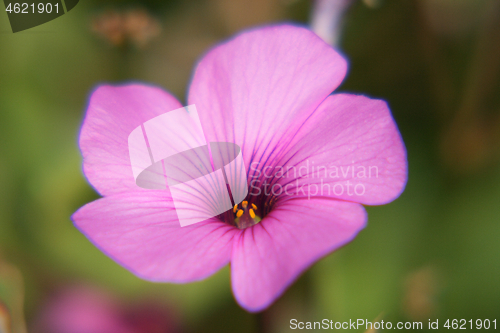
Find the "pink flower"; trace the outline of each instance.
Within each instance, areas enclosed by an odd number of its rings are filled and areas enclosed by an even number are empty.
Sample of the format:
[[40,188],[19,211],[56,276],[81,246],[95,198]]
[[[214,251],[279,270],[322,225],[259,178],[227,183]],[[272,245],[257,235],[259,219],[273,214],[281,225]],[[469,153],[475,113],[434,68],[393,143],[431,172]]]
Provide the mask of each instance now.
[[145,190],[135,184],[130,165],[127,139],[132,130],[156,116],[181,107],[180,102],[162,89],[144,85],[101,86],[92,94],[80,136],[80,146],[84,159],[84,172],[90,183],[105,197],[84,206],[73,215],[74,224],[101,250],[139,277],[150,281],[183,283],[205,279],[230,262],[234,297],[241,306],[252,312],[266,309],[305,270],[320,258],[351,241],[366,224],[367,216],[362,204],[379,205],[392,201],[403,191],[407,177],[406,152],[399,133],[385,102],[348,94],[330,94],[343,81],[347,68],[346,60],[308,29],[289,25],[278,25],[245,32],[208,52],[198,64],[189,90],[188,103],[196,105],[207,142],[231,142],[240,146],[247,173],[249,196],[235,210],[197,224],[180,227],[169,190]]

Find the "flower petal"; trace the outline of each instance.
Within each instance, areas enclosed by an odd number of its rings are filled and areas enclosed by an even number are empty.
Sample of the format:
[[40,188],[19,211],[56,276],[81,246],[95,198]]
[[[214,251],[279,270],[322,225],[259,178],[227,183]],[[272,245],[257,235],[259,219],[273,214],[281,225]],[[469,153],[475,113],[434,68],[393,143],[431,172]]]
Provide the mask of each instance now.
[[[370,99],[366,97],[347,94],[335,94],[327,98],[307,121],[296,135],[290,148],[277,164],[284,166],[285,175],[277,180],[267,176],[267,183],[276,182],[279,186],[273,185],[276,193],[279,189],[287,190],[285,195],[297,196],[328,196],[370,205],[376,205],[388,203],[398,197],[404,189],[407,179],[407,168],[406,151],[399,132],[386,103],[381,100]],[[281,176],[278,169],[276,173],[269,171],[266,175]]]
[[148,120],[169,111],[183,107],[178,100],[173,96],[159,88],[137,84],[121,86],[101,86],[96,89],[91,96],[83,125],[81,130],[79,142],[84,160],[83,168],[85,174],[89,181],[102,196],[130,190],[140,191],[142,189],[136,185],[133,174],[129,155],[128,138],[133,130]]
[[358,204],[324,198],[316,198],[312,200],[302,199],[289,200],[277,206],[258,224],[250,228],[244,229],[242,233],[235,238],[231,261],[232,283],[234,295],[240,305],[250,311],[260,311],[270,305],[298,276],[302,272],[323,256],[352,240],[355,236],[365,225],[367,217],[364,208]]
[[337,52],[308,29],[290,25],[277,25],[245,32],[230,41],[211,50],[198,64],[189,91],[189,104],[196,104],[207,141],[212,142],[229,142],[238,144],[242,149],[247,172],[252,161],[266,160],[279,153],[280,148],[288,143],[299,126],[341,82],[346,74],[347,63]]
[[186,227],[180,227],[172,201],[167,191],[152,190],[140,192],[132,192],[113,195],[95,201],[84,206],[71,217],[78,229],[106,254],[139,277],[150,281],[183,283],[202,279],[214,273],[229,262],[233,236],[239,230],[221,222],[213,220]]

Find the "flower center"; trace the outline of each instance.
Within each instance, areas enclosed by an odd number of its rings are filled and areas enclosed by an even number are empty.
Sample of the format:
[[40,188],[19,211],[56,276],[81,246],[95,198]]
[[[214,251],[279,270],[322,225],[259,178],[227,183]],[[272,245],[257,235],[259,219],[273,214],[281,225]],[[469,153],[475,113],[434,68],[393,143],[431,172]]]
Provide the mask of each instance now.
[[258,223],[263,219],[255,213],[258,211],[258,207],[254,204],[249,204],[246,200],[241,202],[241,205],[236,204],[233,208],[234,220],[235,225],[240,229],[243,229],[249,227]]

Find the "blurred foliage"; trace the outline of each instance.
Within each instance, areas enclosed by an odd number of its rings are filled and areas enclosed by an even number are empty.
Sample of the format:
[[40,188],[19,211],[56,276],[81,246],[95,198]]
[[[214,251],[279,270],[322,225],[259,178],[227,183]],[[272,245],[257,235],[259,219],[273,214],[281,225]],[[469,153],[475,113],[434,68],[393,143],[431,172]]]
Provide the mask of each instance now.
[[[428,318],[495,318],[500,308],[500,218],[500,167],[498,162],[500,139],[500,12],[497,0],[385,0],[356,2],[346,15],[341,50],[350,61],[350,71],[340,90],[388,100],[408,149],[409,181],[406,190],[398,200],[386,206],[368,207],[369,225],[353,242],[314,265],[268,310],[257,316],[246,313],[232,300],[228,267],[205,281],[186,285],[154,284],[140,280],[105,256],[71,225],[70,216],[80,206],[99,197],[83,178],[77,138],[87,99],[94,86],[102,82],[143,81],[163,86],[183,100],[195,61],[211,46],[245,27],[284,20],[307,23],[311,2],[304,0],[257,0],[109,1],[83,1],[70,13],[46,24],[17,34],[11,34],[6,15],[0,15],[0,243],[0,251],[5,259],[20,268],[26,288],[25,307],[28,323],[36,317],[47,298],[63,286],[79,281],[99,286],[131,303],[151,296],[174,307],[187,332],[252,332],[262,328],[272,332],[288,332],[290,319],[317,321],[326,318],[342,321],[350,319],[421,320]],[[118,45],[92,31],[92,22],[106,11],[123,12],[136,9],[147,10],[159,24],[160,33],[143,44]]]
[[23,305],[24,299],[24,294],[21,273],[14,267],[6,263],[0,257],[0,332],[5,333],[26,333]]

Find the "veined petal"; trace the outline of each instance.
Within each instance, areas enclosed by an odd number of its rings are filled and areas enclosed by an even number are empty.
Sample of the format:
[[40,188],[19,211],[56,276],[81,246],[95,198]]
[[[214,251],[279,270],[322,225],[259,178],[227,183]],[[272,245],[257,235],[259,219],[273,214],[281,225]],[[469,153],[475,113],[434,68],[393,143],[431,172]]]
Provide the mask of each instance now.
[[283,189],[284,196],[304,196],[308,197],[325,196],[372,205],[386,204],[398,197],[404,189],[407,179],[407,163],[405,146],[385,101],[347,94],[335,94],[327,98],[304,124],[296,135],[287,152],[277,163],[284,170],[280,175],[278,167],[277,173],[269,172],[267,182],[276,183],[275,188]]
[[268,216],[260,223],[242,231],[235,239],[231,261],[232,284],[235,297],[241,306],[250,311],[254,312],[262,310],[268,306],[306,269],[322,257],[352,240],[361,229],[365,226],[367,217],[364,208],[359,204],[324,198],[316,198],[311,200],[303,199],[289,200],[276,206]]
[[159,88],[138,84],[120,86],[100,86],[92,93],[80,135],[79,144],[84,159],[83,164],[84,173],[89,181],[102,196],[127,191],[139,191],[142,189],[136,185],[133,174],[129,155],[128,138],[131,132],[146,121],[164,113],[183,107],[178,100],[173,96]]
[[215,219],[181,228],[172,201],[167,191],[151,190],[150,191],[132,192],[113,195],[97,200],[80,208],[72,217],[76,227],[107,255],[139,277],[150,281],[184,283],[203,279],[214,273],[229,262],[233,237],[238,230]]
[[228,42],[216,47],[203,57],[196,69],[189,91],[189,104],[196,104],[207,141],[212,142],[234,142],[242,148],[247,173],[252,162],[269,160],[280,153],[280,148],[286,146],[302,123],[332,91],[338,87],[346,74],[347,63],[336,51],[308,29],[290,25],[277,25],[244,32]]

